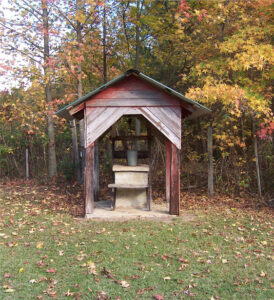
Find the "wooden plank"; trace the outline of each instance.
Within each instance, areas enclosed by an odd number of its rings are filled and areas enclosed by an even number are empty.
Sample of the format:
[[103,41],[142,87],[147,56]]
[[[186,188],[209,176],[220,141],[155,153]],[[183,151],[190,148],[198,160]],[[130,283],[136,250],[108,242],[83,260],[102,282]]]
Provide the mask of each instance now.
[[172,215],[179,215],[180,205],[180,158],[179,149],[173,144],[171,144],[171,181],[170,198],[169,213]]
[[89,145],[97,139],[109,128],[123,115],[126,110],[127,109],[119,108],[113,108],[109,107],[111,108],[88,108],[86,113],[87,123],[87,134],[86,145]]
[[166,139],[166,170],[165,175],[166,187],[165,191],[166,197],[165,197],[166,202],[170,203],[170,199],[171,181],[171,143],[170,141]]
[[151,111],[147,108],[140,108],[140,112],[141,111],[143,116],[148,120],[164,135],[173,143],[177,146],[178,149],[182,148],[181,147],[181,138],[174,134],[171,129],[164,124],[158,117],[151,113]]
[[69,112],[70,115],[72,116],[80,111],[85,108],[85,103],[83,103],[79,105],[70,109]]
[[[127,152],[123,150],[119,151],[115,151],[114,149],[113,153],[113,157],[119,159],[126,159],[127,157]],[[139,150],[141,151],[138,151],[138,159],[145,159],[149,157],[148,151],[143,150]]]
[[112,99],[93,98],[86,103],[87,108],[88,107],[106,107],[104,106],[111,107],[132,107],[153,106],[178,106],[178,107],[182,104],[177,100],[172,100],[164,98],[144,98],[146,97],[138,98],[118,98],[118,95],[117,98]]
[[169,110],[168,108],[158,107],[147,107],[148,110],[153,114],[174,133],[177,137],[181,139],[181,109],[179,106],[177,109],[177,113],[175,113],[175,109],[173,110]]
[[150,194],[147,195],[147,201],[149,201],[149,209],[150,211],[152,200],[153,200],[152,197],[152,159],[151,161],[152,155],[151,156],[152,150],[152,144],[153,138],[151,133],[151,129],[148,125],[147,128],[147,135],[149,139],[148,140],[148,153],[149,165],[148,182],[149,186],[149,190],[146,191]]
[[117,141],[122,140],[147,140],[150,138],[147,136],[117,136],[115,137],[114,137],[111,139]]
[[99,92],[86,102],[88,106],[140,106],[175,105],[184,107],[188,111],[192,112],[195,110],[192,105],[184,101],[169,93],[168,91],[155,86],[141,79],[134,76],[130,76],[113,85]]
[[84,178],[85,199],[85,215],[92,214],[94,209],[94,181],[93,183],[94,177],[94,143],[93,143],[88,147],[86,149],[86,162]]
[[144,184],[142,185],[138,184],[140,185],[128,184],[117,184],[113,183],[115,184],[108,184],[108,187],[111,188],[118,188],[133,189],[141,189],[146,188],[148,187],[147,183],[146,185]]
[[[95,107],[97,108],[88,107],[85,109],[86,121],[86,147],[92,143],[97,139],[124,115],[133,114],[141,114],[150,122],[166,137],[180,149],[181,147],[181,120],[177,125],[177,129],[173,127],[176,126],[175,122],[167,121],[171,119],[161,110],[160,111],[157,116],[153,113],[152,114],[153,109],[145,107],[141,108],[128,107]],[[179,120],[177,116],[174,113],[174,119]],[[176,133],[172,132],[176,130]]]
[[102,99],[100,100],[108,99],[106,100],[113,99],[119,99],[117,98],[124,99],[153,99],[160,99],[165,97],[165,93],[160,90],[153,89],[141,90],[130,90],[132,89],[122,90],[118,89],[115,87],[108,87],[107,89],[101,92],[101,93],[94,96],[94,99]]

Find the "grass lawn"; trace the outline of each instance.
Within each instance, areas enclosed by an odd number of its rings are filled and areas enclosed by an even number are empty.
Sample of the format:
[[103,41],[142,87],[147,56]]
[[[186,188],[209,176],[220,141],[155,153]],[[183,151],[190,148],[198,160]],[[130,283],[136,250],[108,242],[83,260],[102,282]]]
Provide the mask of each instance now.
[[198,217],[197,221],[185,223],[179,218],[175,218],[169,223],[151,221],[99,222],[75,218],[71,212],[77,209],[76,204],[66,202],[66,196],[56,190],[49,190],[45,187],[33,185],[1,186],[0,185],[0,299],[46,299],[50,297],[58,299],[171,299],[273,299],[273,259],[271,245],[271,235],[273,231],[272,216],[270,210],[245,210],[226,207],[218,208],[211,207],[193,211]]

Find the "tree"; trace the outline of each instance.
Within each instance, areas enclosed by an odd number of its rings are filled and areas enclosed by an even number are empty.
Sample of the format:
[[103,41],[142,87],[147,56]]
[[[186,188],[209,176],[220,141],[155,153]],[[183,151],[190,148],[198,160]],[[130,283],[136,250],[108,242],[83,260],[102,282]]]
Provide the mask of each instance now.
[[[81,98],[83,94],[83,71],[82,64],[84,59],[85,45],[85,38],[90,32],[95,30],[99,20],[98,21],[99,10],[98,1],[90,1],[76,0],[73,2],[64,0],[61,5],[55,5],[60,15],[70,30],[69,34],[66,35],[65,42],[66,46],[70,45],[70,55],[63,55],[62,57],[65,63],[65,66],[69,66],[69,69],[75,70],[75,65],[77,68],[77,72],[72,72],[76,74],[77,84],[77,97]],[[84,119],[79,121],[80,135],[80,142],[82,162],[81,175],[80,174],[80,169],[78,149],[77,138],[76,124],[75,120],[71,121],[74,158],[77,171],[77,179],[83,181],[83,177],[85,165],[84,135]]]
[[52,4],[49,8],[49,1],[45,0],[37,0],[30,2],[22,0],[20,1],[10,2],[10,13],[7,19],[2,18],[0,22],[1,29],[3,33],[3,44],[6,51],[10,53],[14,52],[18,53],[29,61],[31,65],[36,65],[41,73],[42,80],[41,82],[44,86],[48,113],[47,118],[47,129],[49,142],[48,145],[48,175],[53,178],[57,173],[56,157],[54,131],[54,123],[52,115],[51,104],[52,99],[51,92],[52,69],[53,67],[52,54],[56,45],[58,34],[58,28],[54,26],[56,19],[52,9]]

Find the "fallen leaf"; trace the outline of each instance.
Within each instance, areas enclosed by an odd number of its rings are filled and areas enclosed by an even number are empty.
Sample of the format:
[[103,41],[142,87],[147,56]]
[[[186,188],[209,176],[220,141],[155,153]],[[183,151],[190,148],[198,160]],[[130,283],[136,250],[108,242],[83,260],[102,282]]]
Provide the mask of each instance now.
[[90,262],[89,260],[87,264],[88,268],[88,273],[93,275],[97,275],[95,263],[90,260]]
[[42,249],[43,248],[43,244],[45,243],[41,242],[37,242],[36,248],[38,249]]
[[97,234],[100,234],[105,232],[107,230],[104,228],[103,227],[101,231],[96,231]]
[[38,282],[34,279],[31,279],[29,282],[32,284],[33,284]]
[[68,297],[75,295],[74,294],[72,291],[71,293],[69,289],[66,293],[63,294]]
[[163,296],[159,294],[156,294],[153,296],[155,300],[164,300]]
[[170,280],[172,279],[168,276],[166,276],[165,278],[164,276],[164,281]]
[[110,270],[108,270],[104,267],[102,271],[101,270],[101,274],[107,277],[107,278],[114,279],[114,275],[112,274]]
[[119,284],[124,288],[126,288],[130,287],[130,284],[126,281],[122,280],[122,282],[121,280]]
[[227,259],[222,259],[222,263],[225,264],[229,263],[228,262]]
[[18,272],[18,273],[22,273],[24,269],[25,268],[21,267]]
[[260,276],[261,277],[266,277],[267,274],[263,271],[261,271]]
[[47,273],[55,273],[55,271],[53,267],[51,267],[51,268],[46,270]]

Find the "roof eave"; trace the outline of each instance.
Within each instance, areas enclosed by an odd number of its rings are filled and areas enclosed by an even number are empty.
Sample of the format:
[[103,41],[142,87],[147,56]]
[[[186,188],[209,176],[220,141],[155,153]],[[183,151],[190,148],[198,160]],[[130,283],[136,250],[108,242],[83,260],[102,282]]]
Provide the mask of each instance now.
[[134,74],[139,77],[159,88],[164,90],[174,96],[186,102],[192,106],[196,110],[187,118],[190,119],[196,118],[211,113],[211,110],[199,103],[183,95],[169,87],[134,69],[131,69],[117,77],[113,79],[91,92],[69,104],[64,107],[56,112],[55,114],[68,120],[72,120],[73,116],[70,115],[69,110],[74,107],[80,104],[89,99],[96,94],[110,86],[115,83],[127,77],[132,74]]

